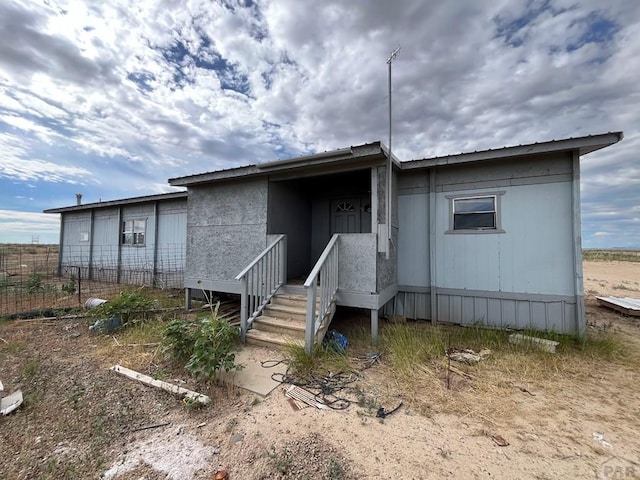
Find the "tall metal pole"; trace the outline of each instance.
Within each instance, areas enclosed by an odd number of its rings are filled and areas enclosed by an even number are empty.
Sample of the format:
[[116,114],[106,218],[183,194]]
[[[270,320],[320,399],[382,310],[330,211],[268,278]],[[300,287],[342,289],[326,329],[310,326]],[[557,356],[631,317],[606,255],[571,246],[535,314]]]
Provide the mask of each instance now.
[[389,129],[388,156],[386,180],[386,213],[387,231],[386,254],[386,259],[390,259],[390,253],[392,242],[392,173],[393,169],[392,152],[392,63],[401,49],[398,46],[391,54],[387,60],[388,68],[388,99],[389,121]]

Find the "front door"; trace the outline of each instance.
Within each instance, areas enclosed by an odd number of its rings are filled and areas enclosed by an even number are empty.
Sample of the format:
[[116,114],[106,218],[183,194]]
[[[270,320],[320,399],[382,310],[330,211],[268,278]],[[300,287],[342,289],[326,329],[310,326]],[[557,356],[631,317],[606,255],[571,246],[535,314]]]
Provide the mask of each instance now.
[[339,199],[331,201],[331,235],[338,233],[361,233],[361,219],[360,198],[347,198],[345,199]]

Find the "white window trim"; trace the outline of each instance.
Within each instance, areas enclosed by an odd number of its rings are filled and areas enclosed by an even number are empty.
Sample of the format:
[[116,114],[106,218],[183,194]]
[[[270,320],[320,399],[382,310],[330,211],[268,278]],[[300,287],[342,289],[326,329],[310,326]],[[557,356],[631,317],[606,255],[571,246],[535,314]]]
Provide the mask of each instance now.
[[[120,234],[120,245],[128,247],[142,247],[146,246],[147,234],[147,218],[130,218],[126,219],[123,219],[121,223]],[[143,235],[144,241],[137,243],[136,241],[135,222],[144,222],[144,228]],[[132,234],[132,243],[126,243],[124,240],[124,236],[128,233]],[[126,226],[127,222],[131,222],[131,231],[126,230]]]
[[[444,234],[499,234],[506,233],[502,226],[501,216],[502,208],[502,197],[507,191],[495,191],[493,192],[480,192],[464,194],[446,195],[445,198],[447,198],[449,202],[449,228]],[[457,199],[482,198],[486,198],[487,197],[495,197],[495,228],[461,229],[454,229],[454,201]]]

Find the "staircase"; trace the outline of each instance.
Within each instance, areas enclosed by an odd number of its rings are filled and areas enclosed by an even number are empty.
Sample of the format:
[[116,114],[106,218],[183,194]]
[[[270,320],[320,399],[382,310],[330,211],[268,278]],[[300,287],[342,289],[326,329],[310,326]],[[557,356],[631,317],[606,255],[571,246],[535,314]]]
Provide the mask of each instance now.
[[[246,332],[246,342],[253,345],[276,349],[292,344],[304,347],[307,296],[304,288],[299,286],[284,285],[265,307],[261,315],[254,320],[251,329]],[[321,342],[333,315],[334,307],[323,326],[315,337],[315,342]]]

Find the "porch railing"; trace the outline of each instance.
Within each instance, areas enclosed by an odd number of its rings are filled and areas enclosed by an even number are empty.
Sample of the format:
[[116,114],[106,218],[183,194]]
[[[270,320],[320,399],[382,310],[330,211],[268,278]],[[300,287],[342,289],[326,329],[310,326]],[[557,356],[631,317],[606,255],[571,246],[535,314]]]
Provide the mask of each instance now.
[[307,294],[307,303],[305,337],[305,349],[308,354],[312,352],[315,336],[322,324],[323,319],[330,312],[338,290],[338,242],[339,234],[334,234],[318,260],[304,284]]
[[280,235],[244,269],[236,276],[236,280],[241,281],[241,340],[245,341],[246,333],[255,319],[259,316],[264,308],[276,292],[286,281],[286,258],[287,250],[286,235]]

